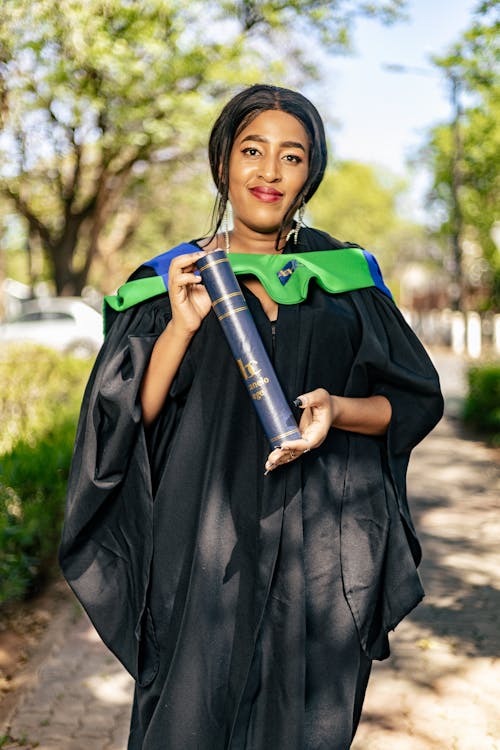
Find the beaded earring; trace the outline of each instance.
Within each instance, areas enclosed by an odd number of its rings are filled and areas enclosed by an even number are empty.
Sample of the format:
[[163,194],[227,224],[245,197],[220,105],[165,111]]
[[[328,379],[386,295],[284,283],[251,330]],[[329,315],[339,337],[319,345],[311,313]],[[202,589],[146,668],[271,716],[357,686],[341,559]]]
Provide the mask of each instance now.
[[293,244],[296,246],[298,242],[298,238],[300,230],[303,225],[303,218],[305,210],[305,200],[303,197],[301,204],[299,208],[297,218],[294,219],[294,226],[292,230],[288,233],[286,237],[286,241],[288,241],[290,237],[293,237]]
[[299,232],[303,224],[303,219],[305,211],[305,200],[303,197],[298,213],[298,219],[295,226],[294,231],[294,245],[297,245]]
[[229,223],[229,216],[230,206],[229,201],[226,204],[224,215],[222,221],[222,228],[225,240],[225,249],[227,255],[230,251],[230,246]]

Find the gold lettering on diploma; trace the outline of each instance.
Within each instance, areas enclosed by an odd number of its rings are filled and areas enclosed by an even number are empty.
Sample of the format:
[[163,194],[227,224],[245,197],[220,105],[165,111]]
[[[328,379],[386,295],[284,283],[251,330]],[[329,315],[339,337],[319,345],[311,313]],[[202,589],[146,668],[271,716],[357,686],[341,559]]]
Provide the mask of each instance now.
[[262,387],[264,385],[269,383],[269,378],[267,377],[263,377],[265,378],[260,378],[253,383],[249,385],[248,386],[248,390],[251,392],[258,388]]
[[251,395],[254,400],[261,400],[265,393],[265,386],[270,382],[268,376],[259,377],[262,370],[258,368],[258,360],[250,360],[245,363],[240,357],[236,361],[245,382],[255,378],[254,382],[250,383],[247,382],[247,387]]
[[257,391],[254,391],[251,395],[254,400],[260,400],[263,398],[265,391],[262,389],[261,389]]
[[[246,383],[251,396],[255,400],[261,400],[265,394],[265,386],[270,382],[268,376],[259,377],[262,370],[258,368],[258,360],[250,360],[246,363],[240,358],[235,360]],[[248,382],[250,379],[254,378],[254,382],[250,383]]]
[[257,360],[250,360],[245,364],[241,358],[236,360],[244,379],[247,380],[258,375],[262,371],[255,368],[259,365]]

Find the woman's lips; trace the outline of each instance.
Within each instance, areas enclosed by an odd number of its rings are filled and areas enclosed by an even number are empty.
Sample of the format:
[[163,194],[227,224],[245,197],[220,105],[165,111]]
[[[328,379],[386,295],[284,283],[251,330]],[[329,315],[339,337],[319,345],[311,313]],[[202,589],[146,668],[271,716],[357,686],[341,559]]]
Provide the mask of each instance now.
[[255,197],[264,202],[268,202],[270,203],[279,201],[282,198],[283,194],[279,191],[273,188],[259,186],[250,189],[250,191]]

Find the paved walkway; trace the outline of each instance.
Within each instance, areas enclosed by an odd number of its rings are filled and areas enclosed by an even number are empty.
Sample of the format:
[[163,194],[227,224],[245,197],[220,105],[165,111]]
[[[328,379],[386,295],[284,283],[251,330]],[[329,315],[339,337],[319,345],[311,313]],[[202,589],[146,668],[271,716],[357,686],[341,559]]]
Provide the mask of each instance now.
[[[352,750],[500,750],[500,572],[498,500],[500,496],[499,453],[461,434],[453,415],[463,387],[462,370],[455,359],[435,356],[449,402],[449,415],[415,452],[410,471],[410,500],[424,549],[425,560],[421,570],[428,596],[392,636],[392,658],[375,665],[367,696],[363,718]],[[131,680],[101,644],[84,615],[69,601],[46,633],[34,679],[24,685],[0,735],[1,750],[125,750],[132,689]],[[283,748],[265,748],[261,750],[287,750]]]

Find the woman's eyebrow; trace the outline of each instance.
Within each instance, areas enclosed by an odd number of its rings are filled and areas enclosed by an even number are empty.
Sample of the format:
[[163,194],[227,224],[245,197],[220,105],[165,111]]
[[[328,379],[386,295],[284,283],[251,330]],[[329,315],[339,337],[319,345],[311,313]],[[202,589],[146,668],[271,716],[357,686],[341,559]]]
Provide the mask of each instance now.
[[[300,149],[305,152],[305,148],[302,143],[293,141],[285,141],[279,144],[281,147],[290,148],[296,148]],[[251,134],[244,137],[241,142],[252,141],[267,143],[270,141],[264,137],[256,134],[254,135]]]

